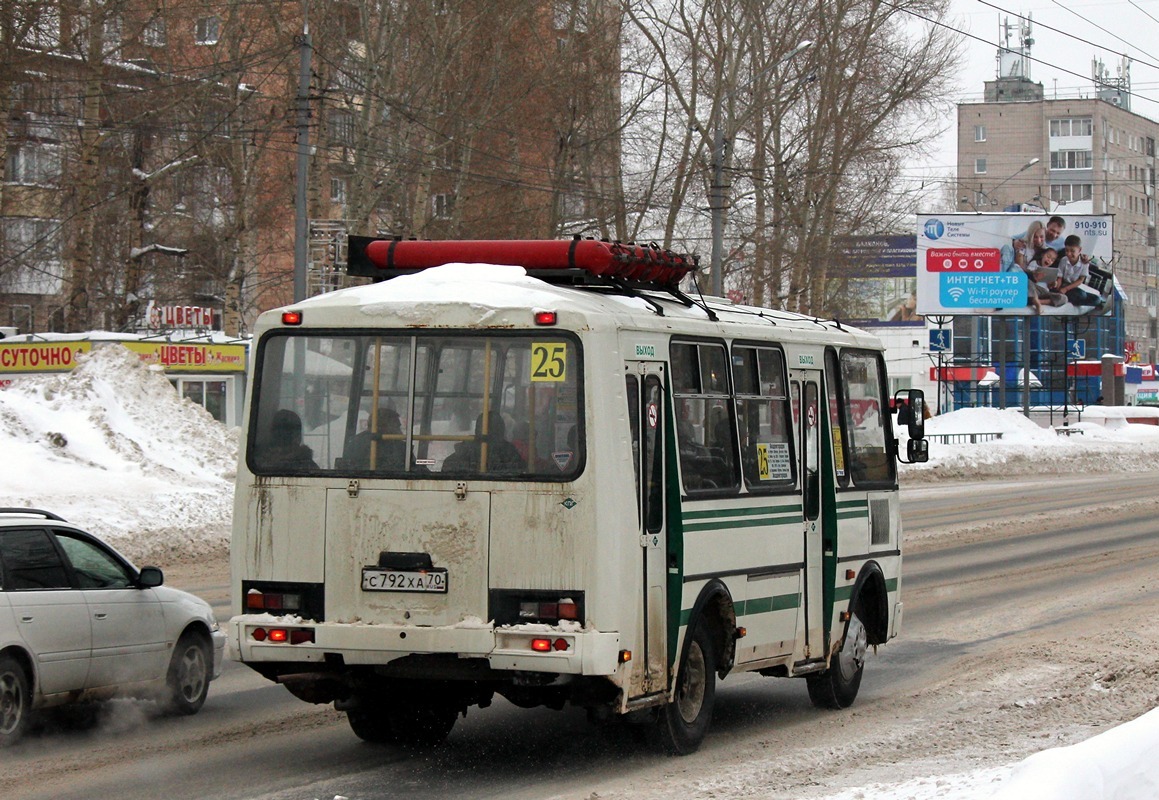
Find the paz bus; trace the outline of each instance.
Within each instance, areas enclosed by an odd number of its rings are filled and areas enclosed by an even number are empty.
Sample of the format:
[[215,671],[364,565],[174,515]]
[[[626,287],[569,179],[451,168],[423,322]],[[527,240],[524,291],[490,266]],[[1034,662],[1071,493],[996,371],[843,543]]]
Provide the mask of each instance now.
[[[234,657],[309,703],[333,703],[362,740],[428,747],[445,739],[459,716],[499,695],[517,706],[584,707],[595,721],[622,715],[673,754],[697,749],[711,724],[717,681],[739,671],[803,679],[814,705],[843,709],[856,698],[868,649],[899,634],[902,539],[895,460],[925,460],[922,392],[905,390],[891,398],[880,341],[839,322],[739,304],[680,290],[696,260],[656,248],[591,240],[422,242],[351,237],[348,270],[376,281],[266,312],[259,319],[237,480],[231,555]],[[902,453],[893,408],[910,435]]]

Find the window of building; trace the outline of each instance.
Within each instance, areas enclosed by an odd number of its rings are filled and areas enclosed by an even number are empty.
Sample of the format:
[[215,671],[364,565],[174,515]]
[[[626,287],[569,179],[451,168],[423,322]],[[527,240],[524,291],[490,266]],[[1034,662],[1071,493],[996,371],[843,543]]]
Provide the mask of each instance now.
[[974,128],[974,138],[975,142],[985,142],[987,139],[986,127],[983,125],[976,125]]
[[106,52],[113,51],[120,49],[122,43],[123,27],[123,21],[121,17],[115,15],[105,19],[103,26],[103,39]]
[[553,27],[560,31],[571,31],[577,33],[586,33],[588,29],[588,12],[586,0],[556,0],[553,4]]
[[1093,185],[1088,183],[1079,183],[1075,184],[1055,184],[1050,186],[1050,196],[1052,201],[1056,203],[1067,203],[1071,202],[1091,200],[1093,196]]
[[51,49],[58,48],[61,42],[60,29],[60,10],[56,4],[44,3],[15,4],[16,21],[15,26],[17,30],[28,29],[21,44],[27,47],[38,49]]
[[333,111],[330,116],[330,137],[333,142],[345,146],[353,146],[355,137],[355,123],[354,116],[346,111]]
[[3,251],[0,255],[4,261],[15,264],[16,268],[0,273],[0,293],[48,295],[60,293],[62,285],[62,265],[60,227],[60,220],[23,217],[7,217],[0,221],[2,231]]
[[442,219],[449,219],[454,215],[455,195],[448,193],[435,194],[432,198],[432,211],[435,218]]
[[347,203],[347,182],[345,178],[332,177],[330,181],[330,198],[332,203],[343,204]]
[[145,46],[152,47],[163,47],[167,45],[167,38],[164,18],[157,17],[150,20],[145,26],[142,33],[142,42]]
[[1051,170],[1091,169],[1093,161],[1091,150],[1060,150],[1051,152]]
[[199,45],[214,45],[219,41],[220,29],[220,19],[216,16],[210,16],[197,19],[195,25],[195,43]]
[[28,305],[13,305],[10,309],[9,324],[20,332],[25,333],[35,330],[33,310],[32,306]]
[[986,158],[977,158],[975,161],[975,169],[974,167],[975,174],[985,174],[987,171],[987,162]]
[[15,184],[51,186],[58,184],[62,174],[60,146],[56,144],[37,142],[25,142],[10,146],[7,154],[6,175],[6,182]]
[[1049,124],[1049,137],[1093,136],[1093,123],[1092,118],[1063,118],[1061,119],[1050,119]]

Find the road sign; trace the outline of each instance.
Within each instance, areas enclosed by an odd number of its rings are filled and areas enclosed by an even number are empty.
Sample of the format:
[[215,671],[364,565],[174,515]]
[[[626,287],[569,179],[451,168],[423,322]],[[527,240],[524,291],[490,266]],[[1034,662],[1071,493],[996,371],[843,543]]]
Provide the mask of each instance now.
[[1073,340],[1067,340],[1066,350],[1068,358],[1078,360],[1085,359],[1085,339],[1075,339]]
[[944,352],[952,350],[952,329],[929,329],[929,348],[931,352]]

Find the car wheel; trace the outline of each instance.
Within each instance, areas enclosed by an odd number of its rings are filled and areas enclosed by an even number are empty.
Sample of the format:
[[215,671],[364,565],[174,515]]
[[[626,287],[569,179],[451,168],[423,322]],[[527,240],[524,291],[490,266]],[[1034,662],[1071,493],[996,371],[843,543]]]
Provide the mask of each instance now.
[[856,699],[862,678],[866,651],[868,647],[866,630],[861,620],[859,602],[850,617],[841,649],[831,658],[829,669],[824,672],[807,676],[808,691],[812,703],[819,708],[842,709],[849,707]]
[[32,701],[29,679],[24,669],[15,659],[6,656],[0,658],[0,747],[6,747],[16,743],[24,734],[28,727]]
[[168,712],[183,715],[189,715],[197,713],[204,703],[207,695],[210,680],[212,657],[209,645],[202,637],[192,633],[185,633],[180,638],[175,649],[167,672],[165,707]]
[[714,709],[716,669],[714,646],[707,630],[703,625],[697,624],[690,634],[681,663],[673,701],[659,710],[656,730],[660,746],[671,755],[685,755],[696,751],[706,735]]

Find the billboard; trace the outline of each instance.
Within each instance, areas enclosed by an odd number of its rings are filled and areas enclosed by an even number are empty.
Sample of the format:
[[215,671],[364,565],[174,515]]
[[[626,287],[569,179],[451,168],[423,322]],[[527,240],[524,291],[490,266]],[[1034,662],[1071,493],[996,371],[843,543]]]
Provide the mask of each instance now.
[[843,321],[855,325],[925,325],[916,312],[916,291],[915,280],[916,246],[914,234],[871,236],[844,236],[835,238],[836,257],[830,267],[828,282],[833,296],[826,299],[835,315]]
[[1113,217],[1109,215],[1070,215],[1013,213],[917,215],[917,313],[924,315],[1103,315],[1112,313],[1115,297],[1112,265]]

